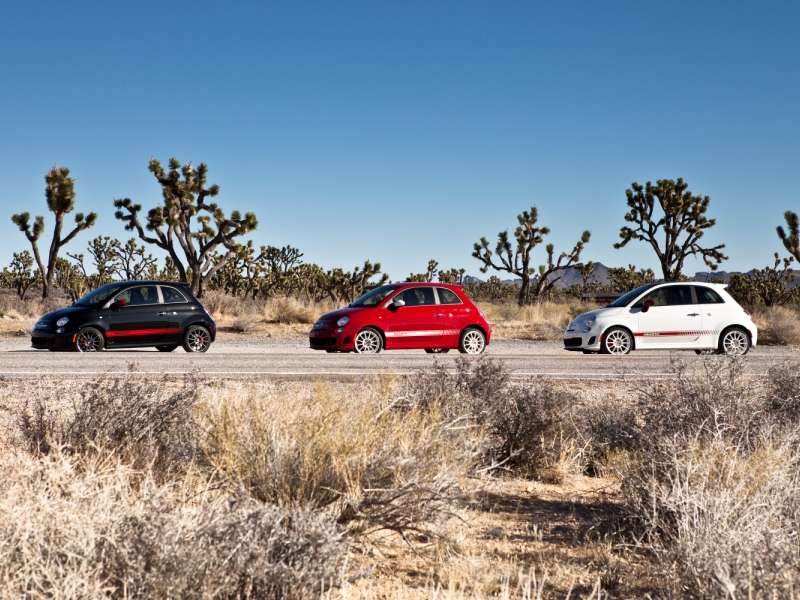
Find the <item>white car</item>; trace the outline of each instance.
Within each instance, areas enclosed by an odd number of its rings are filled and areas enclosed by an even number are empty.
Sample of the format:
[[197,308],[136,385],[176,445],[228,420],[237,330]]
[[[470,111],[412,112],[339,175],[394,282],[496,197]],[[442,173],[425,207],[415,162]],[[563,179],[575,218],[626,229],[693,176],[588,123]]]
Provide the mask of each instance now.
[[607,307],[581,314],[570,323],[564,335],[564,349],[587,353],[626,354],[633,350],[655,349],[694,350],[699,354],[712,351],[729,355],[744,355],[757,344],[757,328],[750,317],[726,290],[724,284],[689,282],[666,282],[641,286],[619,297]]

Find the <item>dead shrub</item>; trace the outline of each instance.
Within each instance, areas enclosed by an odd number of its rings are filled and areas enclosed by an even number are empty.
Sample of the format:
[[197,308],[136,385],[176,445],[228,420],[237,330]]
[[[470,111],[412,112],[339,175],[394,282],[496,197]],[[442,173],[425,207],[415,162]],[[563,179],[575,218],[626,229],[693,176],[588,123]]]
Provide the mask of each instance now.
[[474,424],[490,435],[485,459],[488,469],[503,466],[523,475],[554,480],[554,469],[563,467],[566,458],[576,456],[574,419],[569,418],[578,399],[568,391],[536,379],[518,385],[511,382],[508,371],[502,362],[487,358],[472,360],[459,358],[454,373],[439,363],[409,379],[407,398],[414,406],[442,411],[446,415],[468,415]]
[[21,597],[97,598],[101,597],[162,598],[315,598],[337,582],[346,548],[340,529],[311,514],[226,498],[178,479],[164,487],[112,456],[98,453],[78,465],[73,457],[55,452],[41,458],[6,452],[0,460],[0,582],[5,595]]
[[95,379],[79,388],[78,396],[66,401],[36,397],[26,401],[12,410],[23,445],[29,452],[40,455],[49,453],[57,449],[69,454],[83,455],[93,453],[100,449],[112,451],[139,466],[151,463],[158,470],[167,470],[195,459],[198,455],[192,410],[197,400],[197,383],[191,375],[176,384],[164,379],[158,380],[129,377]]
[[800,456],[795,432],[771,438],[766,435],[747,447],[732,443],[721,429],[716,435],[663,440],[657,451],[642,455],[623,479],[623,490],[642,528],[645,544],[653,555],[675,597],[718,598],[763,598],[790,597],[800,584],[800,547],[797,543],[796,533],[800,524]]
[[754,311],[753,318],[759,329],[759,344],[768,345],[800,345],[800,309],[787,306],[760,307]]
[[770,412],[782,420],[787,420],[793,423],[800,423],[800,365],[787,363],[770,368],[768,375],[768,380],[766,392],[767,401]]
[[316,319],[321,313],[316,305],[302,302],[296,298],[286,297],[280,297],[268,300],[264,305],[263,310],[264,318],[269,322],[285,324],[309,324],[314,323]]
[[297,506],[330,511],[353,535],[362,536],[381,530],[429,535],[436,534],[439,522],[449,514],[452,503],[459,493],[458,483],[474,463],[481,434],[464,435],[465,424],[458,418],[447,418],[435,411],[395,410],[379,386],[365,386],[362,392],[344,397],[320,383],[307,393],[269,397],[258,396],[254,393],[239,397],[223,396],[205,405],[199,415],[205,431],[204,449],[209,459],[232,483],[245,489],[258,500],[289,507]]

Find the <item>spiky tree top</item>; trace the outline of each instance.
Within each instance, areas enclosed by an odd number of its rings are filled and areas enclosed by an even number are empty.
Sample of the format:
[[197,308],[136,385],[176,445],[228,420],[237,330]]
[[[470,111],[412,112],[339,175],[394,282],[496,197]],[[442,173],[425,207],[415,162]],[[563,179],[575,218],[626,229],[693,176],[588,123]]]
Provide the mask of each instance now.
[[800,261],[800,231],[798,216],[796,212],[788,211],[783,214],[788,228],[784,229],[781,225],[777,227],[777,232],[784,245],[787,250],[796,260]]
[[[228,260],[236,255],[239,245],[235,239],[257,228],[257,217],[249,212],[243,215],[238,211],[232,211],[228,218],[218,204],[209,200],[219,195],[219,186],[207,184],[208,165],[202,163],[195,168],[189,163],[183,165],[173,157],[169,162],[169,167],[166,171],[157,159],[150,160],[148,168],[162,187],[163,204],[149,210],[144,224],[139,217],[142,205],[133,203],[129,198],[114,200],[114,206],[118,209],[114,216],[124,222],[126,230],[135,230],[143,241],[156,245],[167,252],[177,268],[182,280],[188,281],[187,272],[191,270],[193,287],[197,292],[203,279],[210,276]],[[229,251],[220,258],[214,252],[221,246]],[[176,242],[182,251],[185,261],[177,253]]]
[[12,220],[25,235],[32,247],[35,259],[41,273],[43,288],[43,296],[46,297],[54,276],[59,251],[77,236],[80,232],[89,228],[95,224],[97,217],[96,213],[92,212],[85,215],[80,212],[75,214],[75,226],[66,236],[62,236],[63,222],[66,215],[74,210],[76,196],[74,186],[74,180],[70,175],[69,169],[65,167],[52,167],[45,176],[45,192],[48,209],[53,213],[55,220],[53,235],[48,255],[48,261],[46,269],[39,252],[38,242],[44,230],[44,217],[36,216],[32,224],[30,214],[25,212],[12,215]]
[[[677,280],[681,276],[686,258],[693,255],[699,255],[711,270],[716,270],[720,262],[728,258],[722,251],[724,244],[708,247],[702,245],[701,240],[706,230],[714,226],[716,221],[705,216],[711,200],[708,196],[693,195],[688,189],[688,184],[681,178],[674,180],[666,179],[658,180],[655,185],[648,181],[644,186],[636,182],[625,192],[629,209],[623,218],[634,226],[623,226],[619,233],[621,241],[615,244],[615,248],[621,248],[633,240],[643,241],[649,244],[657,255],[662,268],[664,280]],[[655,214],[657,206],[660,214]]]

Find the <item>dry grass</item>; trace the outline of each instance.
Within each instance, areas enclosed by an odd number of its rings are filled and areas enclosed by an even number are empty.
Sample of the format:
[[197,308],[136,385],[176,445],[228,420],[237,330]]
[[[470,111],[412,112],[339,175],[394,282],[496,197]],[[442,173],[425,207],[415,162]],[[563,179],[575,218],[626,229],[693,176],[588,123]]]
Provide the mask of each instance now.
[[753,319],[759,329],[759,344],[770,345],[800,345],[800,307],[777,306],[757,309],[753,315]]
[[481,310],[485,313],[493,328],[493,334],[500,339],[522,339],[556,341],[562,339],[564,330],[572,318],[581,313],[598,308],[594,305],[574,301],[570,302],[544,302],[521,307],[514,303],[497,304],[485,303],[479,303]]
[[222,395],[206,403],[201,412],[200,421],[207,434],[204,444],[206,456],[233,485],[243,487],[258,500],[285,506],[297,506],[330,511],[338,523],[348,526],[351,533],[361,536],[380,531],[436,535],[438,522],[449,515],[453,501],[459,494],[459,483],[470,473],[482,442],[479,431],[465,437],[465,423],[458,417],[447,418],[435,410],[396,410],[389,404],[388,381],[381,386],[367,386],[345,400],[325,384],[318,384],[304,393],[267,397],[252,390],[247,394]]

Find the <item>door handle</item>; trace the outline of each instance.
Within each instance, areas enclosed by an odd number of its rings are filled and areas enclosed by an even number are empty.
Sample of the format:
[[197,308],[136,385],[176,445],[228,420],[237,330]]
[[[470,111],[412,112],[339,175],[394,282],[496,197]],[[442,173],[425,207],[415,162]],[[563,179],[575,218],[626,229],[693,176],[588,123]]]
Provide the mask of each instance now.
[[158,316],[168,316],[172,315],[173,316],[179,314],[176,312],[168,312],[164,311],[166,312],[160,312],[159,311]]
[[688,313],[687,316],[693,317],[698,316],[700,316],[700,313]]
[[433,313],[432,317],[442,317],[446,316],[445,313]]

